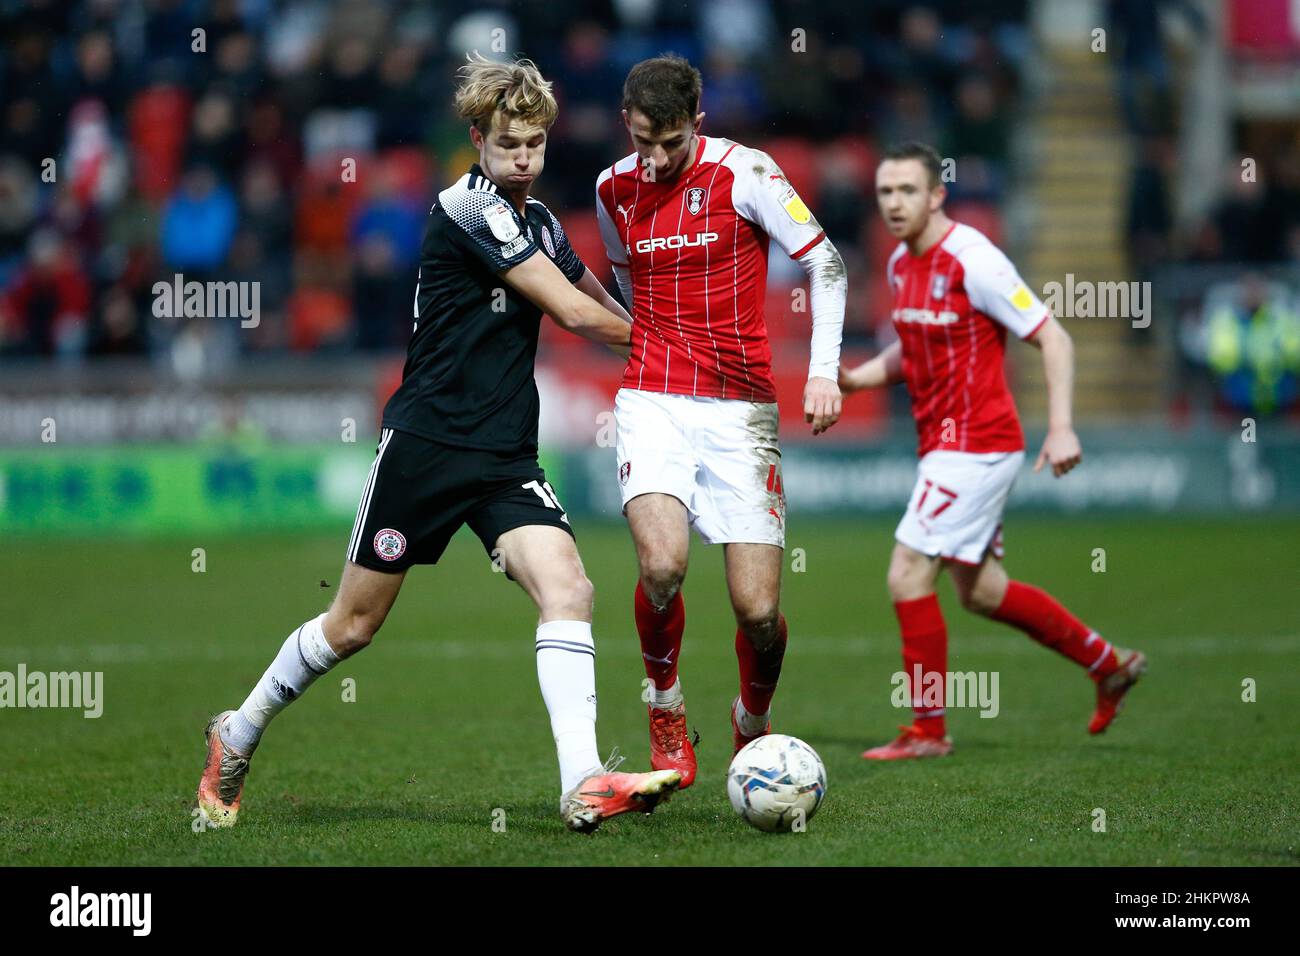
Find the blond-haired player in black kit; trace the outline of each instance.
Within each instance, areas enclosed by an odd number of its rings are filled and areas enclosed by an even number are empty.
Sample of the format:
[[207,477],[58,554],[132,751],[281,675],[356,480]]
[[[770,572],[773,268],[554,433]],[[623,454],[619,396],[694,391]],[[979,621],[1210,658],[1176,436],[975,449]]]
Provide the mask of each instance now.
[[480,161],[437,198],[425,232],[415,303],[415,321],[402,383],[385,408],[377,453],[361,497],[337,597],[327,611],[296,628],[241,707],[214,716],[207,726],[208,758],[199,787],[199,807],[217,827],[235,824],[250,759],[268,722],[339,661],[366,647],[385,619],[412,564],[436,564],[452,535],[466,523],[534,601],[540,613],[535,642],[538,677],[561,764],[561,815],[570,829],[590,832],[605,818],[632,810],[648,812],[680,784],[679,772],[621,773],[598,757],[591,582],[587,579],[566,515],[537,460],[538,396],[533,374],[542,312],[569,331],[627,353],[631,320],[572,250],[557,219],[528,193],[543,167],[548,132],[558,112],[548,84],[529,60],[499,63],[471,57],[455,99]]

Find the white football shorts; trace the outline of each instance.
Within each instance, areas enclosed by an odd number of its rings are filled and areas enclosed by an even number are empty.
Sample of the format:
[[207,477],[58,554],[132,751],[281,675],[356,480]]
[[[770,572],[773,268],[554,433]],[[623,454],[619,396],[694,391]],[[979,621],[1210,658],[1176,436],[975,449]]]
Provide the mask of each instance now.
[[618,475],[624,513],[629,500],[645,493],[664,493],[678,498],[687,508],[690,522],[705,543],[768,543],[784,548],[785,495],[782,484],[777,405],[620,388],[615,399]]
[[896,540],[921,553],[965,564],[978,565],[989,550],[1000,560],[1003,555],[1001,528],[1004,506],[1024,460],[1024,451],[979,454],[937,450],[926,454],[919,462],[918,477],[908,507],[895,532]]

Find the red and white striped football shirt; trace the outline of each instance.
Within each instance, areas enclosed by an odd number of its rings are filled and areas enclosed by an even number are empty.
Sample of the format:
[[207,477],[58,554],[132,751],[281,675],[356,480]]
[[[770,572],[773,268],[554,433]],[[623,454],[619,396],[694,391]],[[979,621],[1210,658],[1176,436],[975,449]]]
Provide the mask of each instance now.
[[894,294],[892,320],[901,342],[903,375],[909,391],[919,439],[919,456],[937,450],[983,453],[1019,451],[1024,448],[1023,432],[1004,374],[1005,341],[1008,328],[1022,339],[1030,337],[1051,314],[1021,279],[1011,261],[978,230],[955,222],[942,239],[920,256],[914,256],[901,243],[888,261],[887,276]]
[[701,137],[694,164],[670,182],[645,182],[635,152],[604,171],[597,180],[597,218],[610,262],[629,268],[633,291],[632,352],[621,383],[624,388],[760,402],[776,402],[764,308],[769,238],[773,240],[797,260],[824,239],[824,232],[769,155],[722,138]]

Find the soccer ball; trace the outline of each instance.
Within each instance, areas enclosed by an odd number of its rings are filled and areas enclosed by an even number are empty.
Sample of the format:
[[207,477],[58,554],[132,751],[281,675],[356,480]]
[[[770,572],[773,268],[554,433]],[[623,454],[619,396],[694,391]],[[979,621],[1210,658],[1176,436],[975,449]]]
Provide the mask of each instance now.
[[802,740],[788,735],[766,734],[749,743],[735,756],[728,770],[727,781],[728,796],[736,813],[753,826],[764,831],[789,831],[798,823],[806,823],[815,813],[823,800],[827,787],[825,766],[817,753]]

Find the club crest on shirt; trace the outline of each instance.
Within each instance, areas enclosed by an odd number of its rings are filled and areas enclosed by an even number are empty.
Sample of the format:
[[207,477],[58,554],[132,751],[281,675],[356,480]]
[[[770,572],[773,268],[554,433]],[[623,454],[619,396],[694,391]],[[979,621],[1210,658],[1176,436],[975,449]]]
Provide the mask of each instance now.
[[631,461],[624,461],[619,468],[619,479],[621,485],[626,485],[630,477],[631,465]]
[[386,528],[379,531],[374,538],[373,545],[376,555],[382,560],[391,562],[400,558],[405,551],[407,545],[406,540],[401,533],[393,529]]
[[549,229],[545,226],[540,227],[543,245],[549,257],[554,259],[556,255],[556,250]]
[[502,202],[498,202],[484,209],[483,216],[493,235],[501,242],[508,243],[521,234],[519,228],[510,209]]
[[698,214],[704,203],[707,189],[699,187],[688,189],[687,196],[687,209],[693,215]]
[[946,295],[948,283],[947,276],[943,275],[936,275],[933,279],[931,287],[931,296],[935,299],[943,299]]

